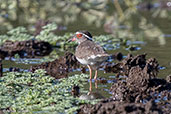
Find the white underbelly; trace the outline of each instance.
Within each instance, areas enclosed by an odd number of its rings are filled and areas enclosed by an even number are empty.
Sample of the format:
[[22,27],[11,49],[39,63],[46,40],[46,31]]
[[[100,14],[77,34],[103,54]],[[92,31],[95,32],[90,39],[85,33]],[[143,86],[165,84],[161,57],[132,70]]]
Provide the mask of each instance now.
[[76,58],[81,64],[88,65],[90,63],[88,61],[84,59],[80,59],[76,57]]
[[80,59],[76,57],[76,58],[81,64],[88,65],[89,64],[90,65],[94,65],[96,63],[90,60],[82,59]]
[[87,65],[90,64],[88,65],[93,65],[97,63],[101,63],[106,60],[107,60],[108,57],[104,56],[105,57],[95,56],[91,56],[86,59],[80,59],[76,57],[76,59],[82,64]]

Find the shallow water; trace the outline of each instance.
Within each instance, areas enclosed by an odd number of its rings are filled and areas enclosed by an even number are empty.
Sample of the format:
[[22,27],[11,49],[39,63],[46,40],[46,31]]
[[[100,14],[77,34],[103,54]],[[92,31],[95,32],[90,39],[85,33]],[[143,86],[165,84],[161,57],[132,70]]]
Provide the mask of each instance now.
[[[169,55],[171,55],[171,48],[167,48],[171,45],[171,37],[166,37],[165,40],[166,40],[166,44],[164,45],[160,45],[160,43],[156,40],[152,40],[146,39],[144,42],[140,41],[136,41],[132,42],[128,41],[129,43],[127,44],[136,44],[137,47],[139,47],[139,50],[134,51],[130,51],[126,48],[121,47],[121,48],[114,50],[108,50],[108,53],[112,54],[118,52],[120,52],[124,54],[125,57],[128,53],[130,53],[134,55],[145,53],[147,53],[147,59],[152,57],[157,59],[160,65],[160,70],[158,76],[159,77],[164,78],[170,74],[171,74],[171,69],[170,71],[171,65],[171,60]],[[94,92],[104,96],[105,97],[111,97],[110,88],[112,84],[112,83],[116,82],[115,78],[115,74],[111,73],[104,73],[104,72],[101,68],[98,72],[98,78],[98,82],[96,84],[94,80],[92,80],[92,92]],[[37,59],[27,59],[27,61],[31,60],[30,61],[31,64],[15,63],[16,59],[12,59],[12,61],[7,60],[3,61],[3,65],[4,69],[3,70],[4,72],[9,71],[9,68],[12,67],[16,67],[21,68],[21,71],[27,71],[25,72],[29,71],[27,70],[31,65],[38,64],[38,62],[31,62],[34,60],[36,61]],[[77,69],[70,73],[69,75],[77,74],[81,74],[80,69]],[[89,90],[90,82],[88,79],[86,86],[85,84],[85,90]],[[88,69],[86,70],[87,74],[89,74]],[[99,80],[103,80],[101,81],[99,81]]]
[[[164,78],[169,75],[171,74],[171,57],[170,59],[171,53],[171,24],[168,23],[171,22],[169,18],[163,18],[159,16],[154,16],[154,10],[150,11],[146,10],[142,10],[133,15],[131,19],[127,22],[130,26],[122,24],[119,26],[115,27],[112,29],[114,32],[118,30],[118,27],[122,34],[129,32],[133,37],[130,41],[127,41],[127,45],[126,47],[122,46],[120,48],[113,50],[113,48],[108,48],[107,52],[110,54],[117,53],[115,52],[120,52],[124,54],[125,57],[128,53],[130,53],[134,55],[145,53],[147,53],[147,58],[152,58],[150,57],[156,58],[160,65],[160,71],[158,75],[158,77]],[[106,32],[105,33],[105,28],[103,24],[97,27],[95,24],[87,25],[87,21],[84,19],[80,18],[76,18],[78,19],[72,23],[68,23],[65,30],[59,31],[58,31],[57,35],[62,35],[67,32],[74,32],[78,30],[87,30],[91,32],[93,35],[110,34]],[[109,90],[111,86],[112,83],[115,82],[115,75],[112,73],[106,73],[105,75],[104,71],[100,70],[98,76],[98,78],[102,78],[106,82],[104,83],[97,83],[98,87],[99,88],[95,88],[96,83],[92,82],[93,90],[94,92],[98,92],[106,97],[110,97],[110,92]],[[8,60],[3,61],[4,72],[8,71],[8,68],[12,67],[16,67],[20,68],[24,70],[29,68],[31,65],[38,64],[38,62],[37,62],[32,59],[27,60],[31,62],[29,64],[17,63],[13,58],[13,62]],[[146,29],[142,29],[138,28],[139,20],[140,22],[142,18],[148,19],[144,22],[141,23],[149,23],[155,26],[152,26],[147,24]],[[130,45],[135,46],[133,45],[137,46],[135,51],[130,51],[129,48]],[[70,75],[75,74],[80,74],[79,70],[74,72],[70,73]],[[89,81],[86,82],[88,83],[84,87],[88,90],[89,88]],[[121,38],[127,38],[127,34],[126,36],[122,36]]]

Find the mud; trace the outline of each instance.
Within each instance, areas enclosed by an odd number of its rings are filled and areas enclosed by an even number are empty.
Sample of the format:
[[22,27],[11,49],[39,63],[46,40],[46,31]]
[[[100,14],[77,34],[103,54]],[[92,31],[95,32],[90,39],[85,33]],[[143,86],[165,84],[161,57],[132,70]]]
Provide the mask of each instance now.
[[170,105],[166,104],[164,105],[166,106],[161,105],[157,105],[154,101],[150,101],[145,104],[141,103],[132,103],[122,102],[116,101],[112,99],[105,99],[101,101],[97,104],[95,105],[85,104],[87,105],[82,105],[80,111],[79,109],[78,114],[129,114],[127,113],[132,114],[169,114],[170,110],[171,112]]
[[167,81],[167,82],[171,83],[171,75],[170,75],[169,76],[168,75],[166,79]]
[[115,59],[119,61],[121,61],[123,58],[123,54],[121,52],[117,52],[117,53],[111,55],[111,59]]
[[117,75],[123,75],[127,77],[123,80],[124,79],[118,79],[117,82],[114,82],[110,90],[112,94],[111,98],[101,100],[98,104],[92,105],[88,104],[84,105],[82,105],[80,110],[78,111],[80,114],[85,113],[85,114],[89,113],[94,114],[104,114],[102,113],[111,114],[124,114],[128,113],[135,114],[156,114],[160,113],[169,114],[171,111],[171,94],[170,89],[171,91],[171,86],[170,79],[171,81],[171,76],[167,76],[167,80],[163,79],[160,79],[156,77],[158,73],[159,64],[155,58],[146,59],[146,54],[141,54],[143,55],[139,55],[135,56],[129,55],[119,63],[115,64],[111,63],[109,63],[103,67],[106,68],[110,68],[110,72],[115,72],[119,74]]
[[[147,60],[146,59],[146,54],[145,54],[134,56],[130,54],[128,54],[127,57],[120,62],[115,64],[113,63],[109,63],[109,62],[107,63],[103,66],[104,70],[107,74],[109,72],[118,73],[116,74],[121,75],[128,76],[130,71],[132,70],[130,69],[137,66],[143,69],[145,68],[150,75],[151,76],[152,74],[154,78],[156,76],[158,72],[158,67],[159,65],[156,60],[157,59],[151,58]],[[146,65],[146,69],[145,67]]]
[[55,60],[51,62],[43,63],[39,65],[33,66],[29,69],[33,72],[37,69],[44,69],[48,72],[46,73],[58,79],[61,78],[67,77],[69,72],[73,70],[71,69],[75,69],[79,67],[80,67],[80,65],[78,61],[77,61],[75,56],[71,53],[67,52],[66,54],[65,52],[65,55],[61,57],[60,58]]
[[[80,114],[88,114],[86,113],[93,114],[124,114],[128,113],[133,114],[170,114],[171,110],[171,75],[167,76],[166,80],[164,79],[156,78],[159,70],[159,64],[155,58],[146,59],[146,54],[134,56],[130,54],[123,60],[123,54],[119,53],[111,57],[120,61],[118,63],[113,63],[108,62],[104,64],[103,69],[104,67],[105,72],[111,72],[115,73],[118,77],[117,82],[114,80],[110,90],[112,94],[110,98],[105,99],[103,97],[101,101],[94,105],[86,104],[82,105],[78,112]],[[45,69],[48,74],[58,79],[61,78],[67,77],[69,72],[75,69],[80,68],[80,63],[77,61],[75,56],[71,53],[67,52],[65,55],[51,62],[43,63],[39,65],[33,66],[29,70],[33,72],[37,69]],[[80,89],[77,85],[72,88],[71,94],[75,97],[79,96]],[[85,73],[86,71],[85,66],[80,69]],[[106,83],[106,80],[100,79],[100,83]],[[19,70],[11,67],[11,71],[17,71]],[[125,76],[124,79],[119,78],[119,76]],[[82,96],[85,98],[86,96]]]
[[3,60],[6,56],[7,58],[8,52],[1,50],[1,47],[0,50],[0,60]]
[[3,71],[2,60],[0,60],[0,77],[4,76],[3,75]]
[[0,114],[4,114],[2,110],[0,110]]
[[15,41],[17,42],[9,41],[9,40],[5,42],[0,48],[0,59],[4,59],[6,57],[12,57],[16,54],[17,54],[22,58],[24,57],[33,58],[38,56],[42,56],[49,55],[52,50],[52,46],[47,42],[34,40],[20,41]]
[[73,97],[78,97],[80,93],[80,87],[76,85],[75,85],[72,87],[71,94]]
[[111,91],[115,100],[131,102],[141,102],[146,99],[150,100],[151,98],[152,100],[152,95],[154,95],[163,91],[171,89],[171,84],[165,80],[163,79],[156,78],[158,71],[158,67],[159,65],[155,58],[151,58],[147,60],[146,60],[145,56],[147,55],[146,54],[140,55],[133,57],[134,56],[129,56],[123,60],[120,67],[122,67],[122,71],[124,71],[122,74],[126,75],[128,77],[124,80],[126,81],[120,80],[116,83],[113,84],[111,88]]

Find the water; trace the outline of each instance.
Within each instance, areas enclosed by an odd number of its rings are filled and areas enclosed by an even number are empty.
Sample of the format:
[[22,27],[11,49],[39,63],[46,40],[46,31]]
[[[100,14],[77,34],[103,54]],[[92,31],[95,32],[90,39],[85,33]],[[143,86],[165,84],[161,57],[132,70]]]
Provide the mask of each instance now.
[[[171,17],[169,10],[170,6],[168,6],[169,8],[164,9],[160,7],[160,3],[155,3],[154,6],[156,6],[152,10],[142,9],[138,6],[134,13],[133,9],[127,8],[124,13],[125,17],[124,21],[119,21],[119,13],[116,17],[113,13],[117,14],[117,11],[110,7],[114,6],[110,2],[107,8],[107,12],[99,12],[99,15],[102,14],[102,17],[98,17],[93,20],[93,16],[87,13],[87,16],[75,14],[71,14],[71,18],[67,22],[65,18],[63,22],[59,22],[60,27],[55,34],[62,35],[67,32],[74,32],[78,30],[88,30],[94,35],[108,34],[112,34],[116,37],[120,38],[129,39],[127,42],[127,47],[120,46],[120,48],[114,49],[109,46],[107,52],[111,54],[118,52],[123,53],[125,57],[129,53],[135,55],[145,53],[147,53],[147,58],[152,58],[150,57],[156,58],[160,65],[161,69],[158,75],[159,77],[164,78],[171,74],[171,58],[170,60],[171,52],[171,25],[171,21],[170,17]],[[97,83],[97,87],[96,89],[96,82],[92,82],[93,87],[93,91],[97,91],[101,93],[105,97],[110,97],[110,88],[113,82],[115,82],[115,75],[111,73],[104,74],[103,70],[99,72],[98,78],[103,78],[103,80],[106,80],[106,83]],[[3,61],[3,66],[5,70],[3,71],[8,71],[7,68],[14,67],[18,67],[23,69],[27,69],[33,64],[37,63],[30,59],[31,62],[29,64],[17,63],[16,60],[11,61],[7,60]],[[61,15],[61,17],[68,16],[66,12],[66,14],[60,14],[63,12],[59,12],[55,15],[49,15],[50,21],[54,21],[53,16],[55,17]],[[30,24],[25,24],[19,22],[11,24],[17,26],[22,25],[30,28],[34,28],[33,24],[31,27]],[[136,46],[136,51],[131,51],[129,50],[129,46]],[[89,83],[88,81],[86,86],[85,84],[85,89],[89,90]],[[72,74],[76,74],[80,73],[78,69],[77,71],[71,73]],[[5,19],[10,16],[4,13]],[[56,20],[60,20],[62,18],[56,18]],[[86,14],[86,12],[82,12],[82,14]],[[165,4],[170,4],[169,2]],[[157,11],[155,8],[158,8]],[[125,7],[125,5],[122,6]],[[129,13],[129,15],[126,14]]]

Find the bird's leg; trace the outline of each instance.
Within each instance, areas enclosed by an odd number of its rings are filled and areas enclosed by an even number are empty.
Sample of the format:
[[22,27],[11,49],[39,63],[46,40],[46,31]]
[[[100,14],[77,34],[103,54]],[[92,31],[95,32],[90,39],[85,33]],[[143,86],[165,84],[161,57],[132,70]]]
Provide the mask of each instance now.
[[98,71],[96,69],[94,79],[97,80]]
[[90,95],[92,91],[92,81],[89,81],[89,90],[88,95]]
[[98,83],[96,79],[95,81],[95,87],[97,90],[98,87]]
[[87,65],[89,69],[90,77],[90,82],[92,79],[92,70],[90,66],[88,65]]

